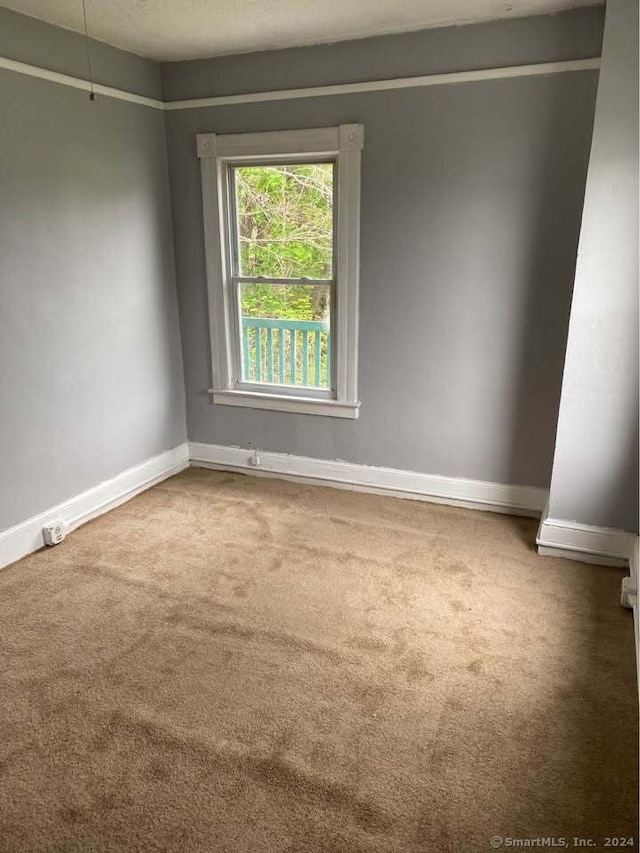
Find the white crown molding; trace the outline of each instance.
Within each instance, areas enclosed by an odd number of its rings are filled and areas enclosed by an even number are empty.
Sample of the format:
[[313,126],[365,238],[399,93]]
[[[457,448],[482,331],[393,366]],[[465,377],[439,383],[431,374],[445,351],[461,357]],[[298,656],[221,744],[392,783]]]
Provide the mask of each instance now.
[[453,478],[334,460],[328,460],[259,450],[259,466],[255,465],[254,451],[236,447],[190,442],[190,455],[192,466],[249,472],[253,474],[309,482],[316,482],[339,488],[401,497],[512,514],[539,517],[548,495],[546,490],[533,487],[501,484],[458,478]]
[[189,446],[185,443],[145,461],[96,486],[13,527],[0,531],[0,569],[43,547],[44,543],[42,529],[44,525],[59,519],[65,523],[69,532],[90,520],[112,509],[152,486],[188,467],[189,463]]
[[[125,101],[163,111],[171,111],[250,103],[384,91],[399,89],[446,85],[573,72],[596,70],[600,68],[600,57],[578,60],[572,60],[437,74],[291,89],[170,101],[163,101],[95,83],[93,89],[97,95]],[[88,80],[56,72],[37,66],[0,57],[0,69],[6,70],[89,92],[92,86]]]

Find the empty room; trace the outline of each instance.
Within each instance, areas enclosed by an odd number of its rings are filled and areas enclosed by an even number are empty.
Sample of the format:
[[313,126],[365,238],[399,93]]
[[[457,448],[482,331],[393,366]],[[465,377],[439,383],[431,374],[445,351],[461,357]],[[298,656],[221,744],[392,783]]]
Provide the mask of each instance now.
[[638,850],[639,309],[638,304],[638,0],[249,0],[0,0],[0,853],[478,853],[499,849]]

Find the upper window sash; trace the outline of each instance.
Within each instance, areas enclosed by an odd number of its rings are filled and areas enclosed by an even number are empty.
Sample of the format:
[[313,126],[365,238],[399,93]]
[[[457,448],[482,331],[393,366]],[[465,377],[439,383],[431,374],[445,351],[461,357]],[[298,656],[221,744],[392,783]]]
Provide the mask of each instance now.
[[[251,159],[243,158],[224,158],[227,174],[228,222],[231,258],[234,279],[241,281],[248,281],[280,283],[328,283],[335,280],[335,271],[337,231],[337,154],[325,156],[310,154],[304,157],[298,156],[277,157],[273,155]],[[273,166],[294,166],[322,164],[332,166],[332,231],[331,277],[315,278],[308,276],[293,277],[282,279],[266,276],[251,276],[242,272],[242,248],[240,234],[240,211],[238,205],[237,171],[244,166],[268,167]]]

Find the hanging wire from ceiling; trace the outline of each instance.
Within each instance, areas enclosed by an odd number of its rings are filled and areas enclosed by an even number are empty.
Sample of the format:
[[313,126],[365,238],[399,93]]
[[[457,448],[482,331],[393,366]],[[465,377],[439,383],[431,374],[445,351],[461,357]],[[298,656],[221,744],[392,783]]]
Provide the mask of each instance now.
[[90,86],[89,100],[94,102],[95,98],[92,64],[90,40],[87,19],[86,0],[82,0],[82,4],[84,24],[86,50],[88,74]]

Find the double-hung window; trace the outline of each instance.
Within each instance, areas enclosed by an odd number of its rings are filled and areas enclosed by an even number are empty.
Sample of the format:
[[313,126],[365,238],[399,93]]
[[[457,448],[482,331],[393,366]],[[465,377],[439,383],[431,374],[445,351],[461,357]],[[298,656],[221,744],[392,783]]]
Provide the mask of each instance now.
[[329,128],[229,135],[197,134],[197,148],[201,166],[213,385],[213,403],[352,418],[358,416],[359,402],[357,388],[360,168],[363,133],[362,125],[343,125]]

